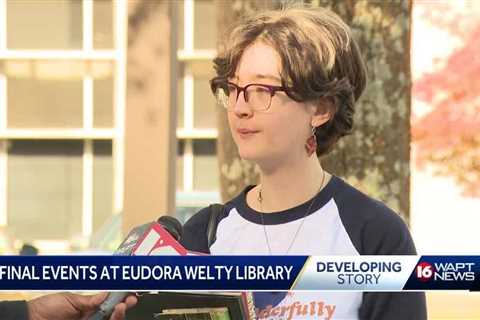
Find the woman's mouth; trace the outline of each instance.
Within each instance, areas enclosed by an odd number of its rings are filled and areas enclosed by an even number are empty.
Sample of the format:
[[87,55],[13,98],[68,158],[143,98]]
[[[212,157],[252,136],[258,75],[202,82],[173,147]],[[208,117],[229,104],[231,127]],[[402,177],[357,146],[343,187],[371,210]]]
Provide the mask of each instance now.
[[240,128],[236,130],[240,138],[246,139],[251,137],[260,131],[256,130],[255,130],[244,128]]

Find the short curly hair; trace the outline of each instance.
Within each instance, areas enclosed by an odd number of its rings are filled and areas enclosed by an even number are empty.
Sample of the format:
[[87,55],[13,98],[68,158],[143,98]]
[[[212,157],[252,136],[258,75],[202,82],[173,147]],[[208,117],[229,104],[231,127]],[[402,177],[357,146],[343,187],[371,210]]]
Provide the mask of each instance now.
[[282,86],[292,88],[287,94],[296,101],[302,102],[328,99],[332,115],[331,120],[316,129],[317,147],[317,157],[327,154],[338,139],[350,133],[353,127],[355,103],[361,95],[366,85],[366,68],[357,44],[353,38],[349,27],[333,12],[324,8],[291,7],[278,10],[265,11],[247,18],[234,27],[223,43],[224,47],[214,60],[214,67],[218,77],[232,78],[236,71],[238,64],[245,49],[255,42],[260,41],[273,47],[280,56],[282,69],[281,74]]

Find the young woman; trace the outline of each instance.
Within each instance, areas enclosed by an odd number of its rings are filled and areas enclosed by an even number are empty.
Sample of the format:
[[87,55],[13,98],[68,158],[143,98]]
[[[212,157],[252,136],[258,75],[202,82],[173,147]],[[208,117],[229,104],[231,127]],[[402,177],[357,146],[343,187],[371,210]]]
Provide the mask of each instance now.
[[[244,21],[233,30],[225,48],[214,61],[217,76],[211,82],[211,87],[219,102],[227,108],[230,128],[241,157],[257,164],[260,170],[260,184],[249,186],[233,200],[227,203],[218,220],[214,243],[208,246],[207,227],[211,212],[210,208],[205,208],[192,217],[184,227],[183,243],[187,249],[221,255],[391,255],[415,254],[415,247],[407,227],[401,218],[382,203],[369,197],[323,169],[318,158],[327,153],[341,137],[347,135],[352,129],[355,104],[366,86],[366,71],[358,48],[347,25],[336,14],[324,9],[289,8],[279,11],[264,12]],[[426,319],[424,293],[299,292],[254,294],[258,319]]]

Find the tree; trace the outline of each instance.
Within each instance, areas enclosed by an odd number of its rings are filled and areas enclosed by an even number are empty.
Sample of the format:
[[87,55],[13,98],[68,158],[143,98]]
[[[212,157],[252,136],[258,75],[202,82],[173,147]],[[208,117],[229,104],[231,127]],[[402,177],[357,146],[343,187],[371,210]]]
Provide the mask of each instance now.
[[[329,171],[346,179],[351,183],[373,196],[380,199],[408,219],[409,213],[410,96],[410,63],[409,56],[410,46],[409,42],[410,32],[410,1],[398,1],[385,2],[314,0],[313,5],[328,7],[340,15],[351,27],[364,55],[368,68],[369,84],[363,97],[357,106],[355,131],[351,136],[343,138],[329,155],[322,159],[322,163]],[[254,168],[239,159],[226,127],[225,113],[221,110],[219,125],[219,157],[221,176],[222,198],[226,200],[237,194],[245,184],[255,179]],[[224,4],[223,11],[225,15],[219,19],[219,30],[224,30],[243,13],[247,12],[247,8],[255,8],[256,1],[237,1],[227,2],[219,1]],[[275,2],[261,2],[262,5],[273,7],[279,4]]]
[[453,38],[459,39],[461,44],[454,52],[437,63],[440,67],[433,71],[425,74],[414,83],[413,93],[415,98],[426,103],[430,106],[431,111],[421,117],[414,119],[412,128],[413,138],[416,148],[416,163],[422,167],[427,164],[432,164],[437,174],[453,176],[462,187],[466,195],[475,196],[480,196],[480,100],[477,95],[480,90],[480,44],[478,40],[480,36],[480,24],[474,14],[462,13],[451,7],[452,3],[446,3],[434,5],[430,3],[419,3],[419,18],[424,19],[434,28],[445,31]]

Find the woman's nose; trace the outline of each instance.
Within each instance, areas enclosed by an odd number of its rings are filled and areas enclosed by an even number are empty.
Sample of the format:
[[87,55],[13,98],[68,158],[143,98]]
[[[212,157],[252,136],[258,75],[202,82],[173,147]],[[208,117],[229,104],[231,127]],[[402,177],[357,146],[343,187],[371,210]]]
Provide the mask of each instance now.
[[236,115],[237,116],[241,118],[247,117],[251,117],[253,114],[252,108],[250,106],[245,100],[244,94],[242,91],[238,96],[238,98],[233,106],[233,111]]

